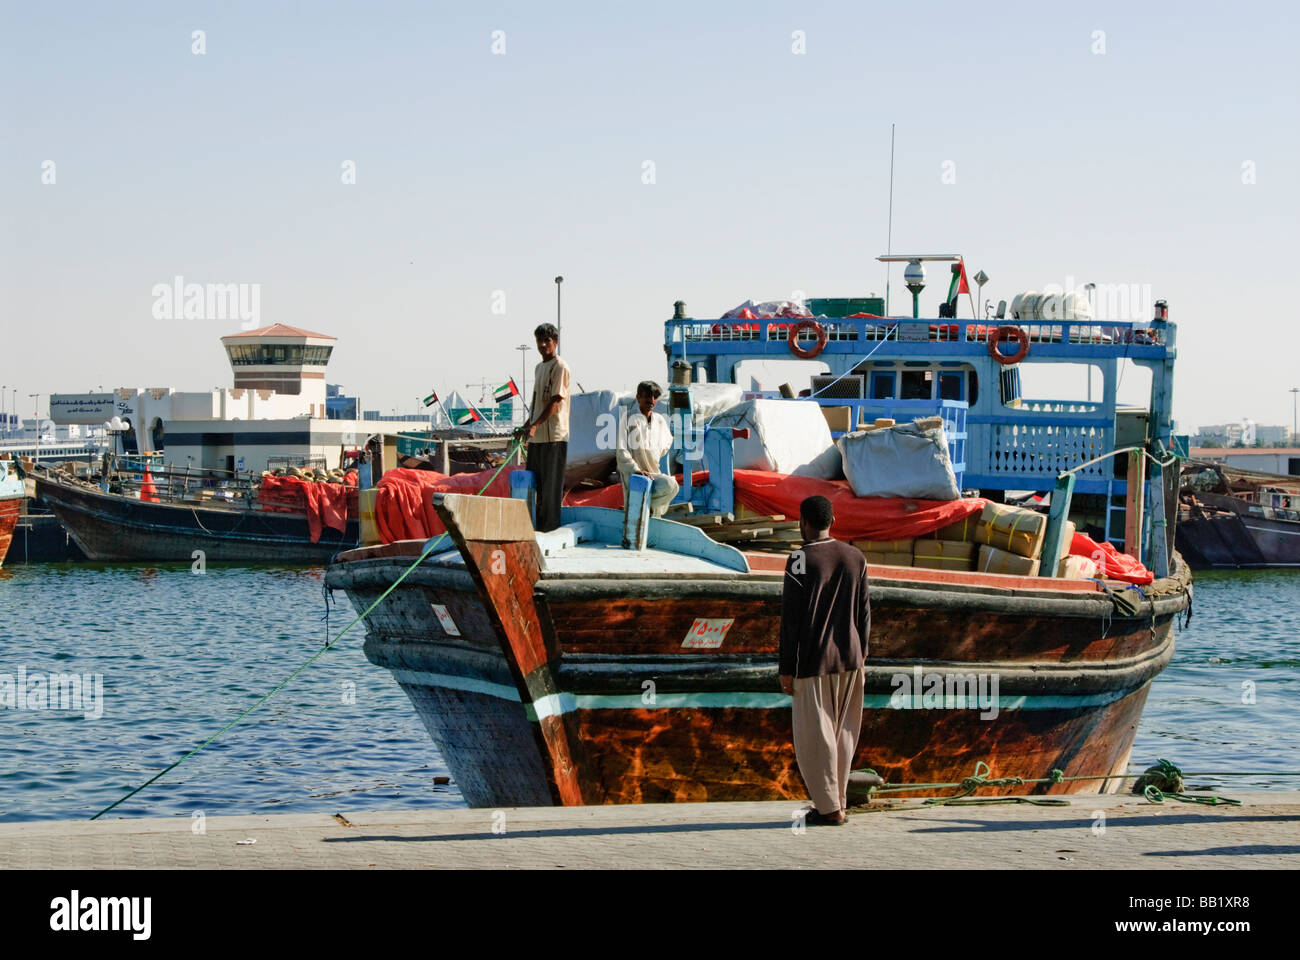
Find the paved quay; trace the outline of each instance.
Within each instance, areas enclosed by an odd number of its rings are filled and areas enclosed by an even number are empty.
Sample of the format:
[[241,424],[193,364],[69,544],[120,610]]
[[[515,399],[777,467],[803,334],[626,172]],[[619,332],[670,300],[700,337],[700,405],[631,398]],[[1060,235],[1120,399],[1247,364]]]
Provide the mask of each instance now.
[[802,806],[779,802],[421,811],[210,817],[198,833],[191,818],[0,823],[0,869],[121,869],[144,868],[262,869],[289,868],[571,869],[784,868],[1120,868],[1219,869],[1300,868],[1300,792],[1233,793],[1245,806],[1201,806],[1170,801],[1155,805],[1135,796],[1075,797],[1067,808],[1023,805],[908,807],[854,813],[848,826],[797,829],[793,816]]

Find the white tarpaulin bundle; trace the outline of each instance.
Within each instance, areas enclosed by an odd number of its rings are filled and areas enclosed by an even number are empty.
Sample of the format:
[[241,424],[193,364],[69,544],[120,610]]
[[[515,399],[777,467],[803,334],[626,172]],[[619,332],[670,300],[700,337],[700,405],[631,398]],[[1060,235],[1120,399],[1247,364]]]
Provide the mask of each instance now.
[[573,394],[570,399],[569,434],[565,472],[567,485],[584,478],[603,478],[614,470],[620,403],[627,400],[628,395],[607,390]]
[[[571,485],[584,478],[603,479],[615,469],[615,452],[621,418],[637,411],[634,394],[605,390],[572,395],[566,467],[566,482]],[[741,385],[725,383],[696,383],[691,390],[694,423],[701,427],[717,414],[736,406],[743,392]],[[667,390],[654,409],[666,417],[669,413]]]
[[842,474],[840,455],[833,441],[825,418],[817,402],[782,399],[756,399],[743,402],[713,418],[709,426],[715,428],[750,428],[750,438],[734,440],[734,467],[827,479],[838,479]]
[[898,497],[946,501],[959,499],[960,494],[948,452],[947,442],[942,425],[923,428],[914,422],[888,428],[850,433],[837,440],[846,479],[857,496]]

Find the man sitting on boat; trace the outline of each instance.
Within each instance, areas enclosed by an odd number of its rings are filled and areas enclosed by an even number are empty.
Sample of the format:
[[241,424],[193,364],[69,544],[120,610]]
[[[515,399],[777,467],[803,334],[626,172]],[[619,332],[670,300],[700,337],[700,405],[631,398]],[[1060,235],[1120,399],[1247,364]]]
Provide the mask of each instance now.
[[616,455],[617,467],[622,481],[625,505],[630,477],[639,474],[651,479],[650,499],[652,515],[663,516],[679,489],[678,483],[660,470],[660,462],[672,445],[671,430],[665,417],[652,410],[662,393],[658,384],[652,381],[642,381],[637,388],[636,399],[639,413],[623,416],[618,433],[618,443]]
[[831,503],[823,496],[814,496],[803,500],[799,514],[803,548],[793,551],[785,567],[779,647],[779,673],[782,692],[793,697],[793,737],[797,764],[815,808],[804,818],[807,825],[840,825],[845,823],[850,770],[862,725],[865,660],[870,620],[866,559],[858,549],[829,536],[834,517]]

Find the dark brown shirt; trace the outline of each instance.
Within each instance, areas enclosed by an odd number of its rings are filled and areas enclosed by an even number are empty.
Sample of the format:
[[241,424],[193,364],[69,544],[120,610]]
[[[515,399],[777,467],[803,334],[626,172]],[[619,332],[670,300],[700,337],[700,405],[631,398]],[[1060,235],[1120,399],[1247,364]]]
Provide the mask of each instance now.
[[843,542],[831,539],[809,543],[791,554],[785,569],[779,651],[780,674],[798,677],[822,676],[853,670],[864,664],[870,624],[869,591],[865,558],[859,550]]

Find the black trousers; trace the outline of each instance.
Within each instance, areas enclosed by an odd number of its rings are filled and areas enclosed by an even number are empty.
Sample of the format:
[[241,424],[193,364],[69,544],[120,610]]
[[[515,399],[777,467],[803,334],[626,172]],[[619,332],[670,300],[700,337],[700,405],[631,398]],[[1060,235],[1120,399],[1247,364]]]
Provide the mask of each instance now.
[[567,440],[556,442],[529,442],[527,449],[526,469],[533,473],[536,485],[536,529],[540,532],[555,530],[561,524],[560,515],[564,484],[564,475],[567,456]]

